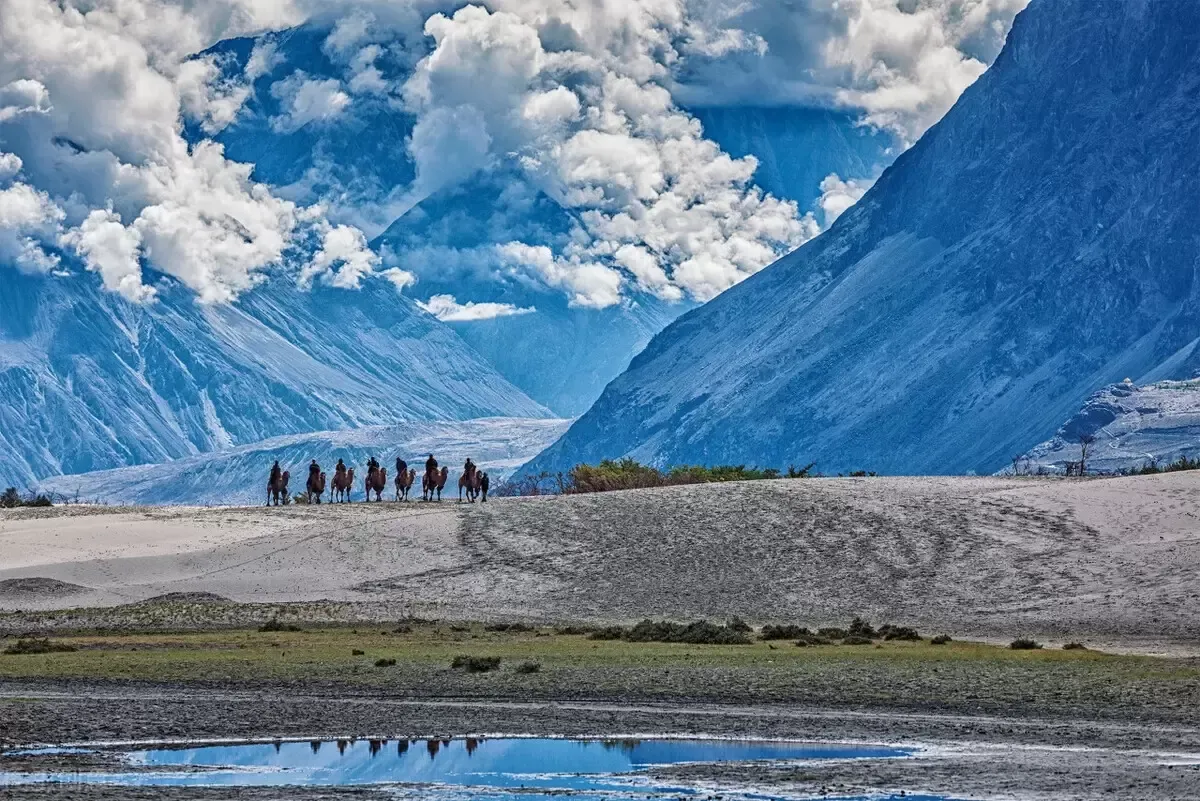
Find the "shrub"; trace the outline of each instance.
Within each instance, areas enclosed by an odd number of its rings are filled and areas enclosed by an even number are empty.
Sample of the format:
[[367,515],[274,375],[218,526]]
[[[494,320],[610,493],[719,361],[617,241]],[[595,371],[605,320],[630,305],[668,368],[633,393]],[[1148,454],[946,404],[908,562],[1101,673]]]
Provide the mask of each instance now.
[[296,625],[283,623],[276,618],[272,618],[260,626],[258,632],[299,632],[303,630]]
[[54,504],[47,494],[31,494],[23,499],[15,487],[7,487],[0,496],[0,508],[37,507],[50,507]]
[[740,617],[735,616],[726,623],[727,628],[745,634],[753,633],[753,628]]
[[858,636],[848,636],[842,640],[842,645],[869,645],[873,642],[869,638]]
[[365,651],[358,649],[352,649],[352,656],[361,656],[365,655]]
[[746,633],[730,626],[714,624],[703,620],[685,624],[663,621],[652,621],[648,619],[642,621],[631,628],[609,627],[597,631],[590,635],[591,640],[621,640],[644,643],[651,642],[693,644],[749,645],[751,641]]
[[944,645],[949,643],[953,640],[949,635],[941,634],[933,637],[930,641],[931,645]]
[[43,638],[33,638],[31,639],[21,639],[15,644],[5,649],[3,653],[7,655],[29,655],[73,652],[77,651],[77,647]]
[[[734,481],[769,480],[784,477],[780,470],[773,468],[761,468],[742,465],[719,465],[715,466],[681,465],[664,470],[643,464],[629,458],[618,460],[603,460],[597,465],[578,464],[565,474],[544,473],[510,481],[496,488],[493,495],[526,495],[590,493],[680,485]],[[815,462],[801,468],[790,465],[785,475],[789,478],[809,478]]]
[[393,658],[380,658],[375,661],[374,666],[378,668],[391,667],[395,666],[397,664],[397,660]]
[[516,667],[515,672],[522,675],[526,675],[538,673],[541,671],[541,664],[534,661],[527,661],[521,663]]
[[618,626],[609,626],[594,631],[589,634],[589,639],[600,641],[611,641],[624,639],[626,634],[626,629]]
[[597,628],[590,626],[577,626],[570,625],[566,626],[557,627],[554,631],[556,635],[571,636],[591,635],[597,632]]
[[484,657],[461,655],[454,658],[451,664],[452,669],[461,669],[471,673],[480,673],[489,672],[498,669],[502,660],[498,657]]
[[1015,650],[1035,650],[1042,649],[1042,645],[1031,639],[1025,638],[1020,638],[1013,641],[1010,645],[1010,649]]
[[763,626],[759,638],[765,641],[776,640],[788,640],[811,636],[811,632],[806,628],[791,624],[785,625],[775,625],[770,624]]
[[834,627],[825,627],[817,630],[816,634],[820,637],[830,640],[840,640],[850,635],[846,630]]
[[1075,642],[1071,642],[1065,644],[1062,646],[1063,650],[1088,650],[1082,643]]
[[847,633],[853,637],[859,637],[867,639],[876,639],[879,635],[870,624],[856,616],[851,623]]
[[902,626],[898,626],[886,624],[879,629],[879,634],[885,641],[921,641],[920,635],[914,628]]

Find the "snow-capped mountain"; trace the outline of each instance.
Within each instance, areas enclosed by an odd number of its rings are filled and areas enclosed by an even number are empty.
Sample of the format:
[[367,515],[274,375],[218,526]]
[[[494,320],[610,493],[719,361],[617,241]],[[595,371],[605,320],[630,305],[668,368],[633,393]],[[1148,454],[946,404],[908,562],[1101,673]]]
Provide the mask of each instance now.
[[1200,379],[1179,381],[1161,381],[1142,386],[1127,381],[1104,388],[1089,398],[1080,410],[1057,431],[1054,437],[1036,446],[1015,460],[1004,472],[1026,474],[1047,473],[1064,473],[1068,462],[1078,462],[1081,457],[1081,436],[1091,437],[1087,462],[1088,473],[1114,473],[1155,464],[1163,468],[1185,456],[1194,460],[1200,453]]
[[871,190],[824,235],[664,329],[563,438],[527,467],[531,472],[628,454],[653,463],[755,463],[769,467],[814,460],[825,473],[851,469],[927,473],[993,472],[1050,434],[1098,388],[1129,376],[1138,382],[1190,375],[1200,331],[1200,235],[1200,194],[1194,185],[1200,166],[1200,5],[1187,2],[1092,3],[1085,0],[1035,0],[1017,18],[1002,54],[943,119],[884,173]]
[[[634,293],[625,302],[602,310],[569,305],[565,294],[517,274],[503,261],[497,247],[515,241],[559,250],[570,241],[573,213],[532,186],[515,172],[481,173],[407,204],[403,195],[417,174],[405,147],[417,119],[392,97],[355,96],[353,114],[292,129],[280,127],[281,103],[274,89],[299,70],[309,79],[339,81],[346,68],[332,61],[324,44],[330,32],[329,22],[308,24],[281,35],[225,41],[212,50],[223,55],[230,73],[243,72],[257,43],[271,42],[272,65],[254,80],[254,92],[239,118],[218,136],[231,159],[255,164],[255,177],[299,199],[374,197],[376,215],[395,208],[400,216],[383,221],[371,244],[390,263],[416,274],[419,281],[405,292],[423,303],[438,295],[451,295],[460,303],[503,303],[522,313],[447,322],[506,378],[544,406],[563,416],[581,415],[659,330],[696,303],[664,301],[646,293]],[[821,194],[820,183],[828,174],[868,178],[893,155],[892,135],[858,126],[852,113],[810,109],[738,107],[691,108],[709,136],[735,157],[754,155],[761,163],[755,180],[778,197],[794,199],[806,211]],[[421,49],[411,43],[407,62],[400,57],[402,48],[383,47],[380,63],[393,80],[404,78]],[[350,221],[364,224],[368,213],[360,210],[351,214]]]
[[31,276],[0,266],[0,394],[0,484],[23,486],[45,476],[159,462],[254,442],[282,434],[350,428],[425,419],[466,419],[487,416],[550,418],[550,413],[500,376],[449,328],[400,295],[387,280],[373,279],[356,292],[319,285],[304,292],[289,278],[269,281],[230,305],[202,305],[189,292],[163,284],[156,303],[140,306],[103,291],[92,277]]
[[[468,456],[489,473],[494,486],[560,435],[570,421],[492,418],[475,420],[418,422],[285,436],[218,452],[202,454],[158,465],[146,465],[51,478],[39,483],[39,490],[82,501],[138,505],[242,505],[263,503],[267,469],[277,459],[292,475],[291,490],[301,492],[309,460],[315,457],[330,476],[338,458],[357,471],[351,500],[362,500],[365,463],[373,456],[379,459],[393,479],[395,457],[405,458],[419,474],[427,454],[432,453],[457,476],[457,471]],[[384,497],[393,497],[390,486]]]

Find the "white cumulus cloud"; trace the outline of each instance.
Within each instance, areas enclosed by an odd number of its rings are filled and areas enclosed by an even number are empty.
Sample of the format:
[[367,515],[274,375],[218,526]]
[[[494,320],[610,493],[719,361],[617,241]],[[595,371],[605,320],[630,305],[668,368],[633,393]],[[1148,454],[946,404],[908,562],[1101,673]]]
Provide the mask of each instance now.
[[272,95],[280,100],[284,112],[271,119],[272,129],[282,133],[289,133],[311,123],[329,122],[341,116],[350,104],[350,96],[342,90],[340,82],[335,79],[317,79],[308,77],[302,70],[297,70],[289,77],[275,83],[271,88]]
[[417,303],[423,309],[444,322],[471,322],[532,313],[537,310],[533,307],[518,307],[512,304],[491,302],[476,302],[470,301],[461,305],[453,295],[433,295],[426,303]]

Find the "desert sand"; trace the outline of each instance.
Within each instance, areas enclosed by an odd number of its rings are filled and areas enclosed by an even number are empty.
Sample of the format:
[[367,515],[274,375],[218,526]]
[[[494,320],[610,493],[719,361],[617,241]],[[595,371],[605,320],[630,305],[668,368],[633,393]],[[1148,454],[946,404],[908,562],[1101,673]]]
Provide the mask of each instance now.
[[[597,495],[490,500],[486,505],[455,502],[266,508],[66,508],[0,511],[0,609],[35,610],[126,604],[170,592],[209,592],[242,602],[337,601],[351,604],[357,615],[385,617],[419,612],[466,619],[619,622],[650,616],[680,618],[741,616],[752,622],[844,623],[855,614],[965,636],[1000,638],[1028,635],[1143,651],[1200,651],[1200,472],[1106,479],[900,478],[786,480],[680,487]],[[35,577],[54,579],[72,586],[19,581]]]

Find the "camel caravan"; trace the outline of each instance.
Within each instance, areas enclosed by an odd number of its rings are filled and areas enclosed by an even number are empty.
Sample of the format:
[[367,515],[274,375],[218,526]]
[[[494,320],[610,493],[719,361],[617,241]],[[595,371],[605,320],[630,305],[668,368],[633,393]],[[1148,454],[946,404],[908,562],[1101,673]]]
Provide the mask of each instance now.
[[[338,460],[331,483],[327,481],[327,475],[315,459],[310,463],[303,493],[296,496],[295,502],[320,505],[328,487],[330,503],[343,503],[352,501],[356,469],[347,467],[342,459]],[[480,469],[468,457],[458,481],[459,500],[486,502],[490,481],[488,474]],[[450,471],[446,466],[440,467],[431,453],[426,461],[421,483],[424,502],[441,501],[443,492],[448,482]],[[367,462],[363,488],[365,501],[382,502],[384,493],[388,486],[388,471],[373,457]],[[290,472],[282,469],[278,461],[272,466],[268,480],[266,505],[287,505],[293,500],[288,491]],[[416,481],[417,472],[402,459],[397,457],[395,475],[392,485],[394,489],[394,502],[407,502]]]

